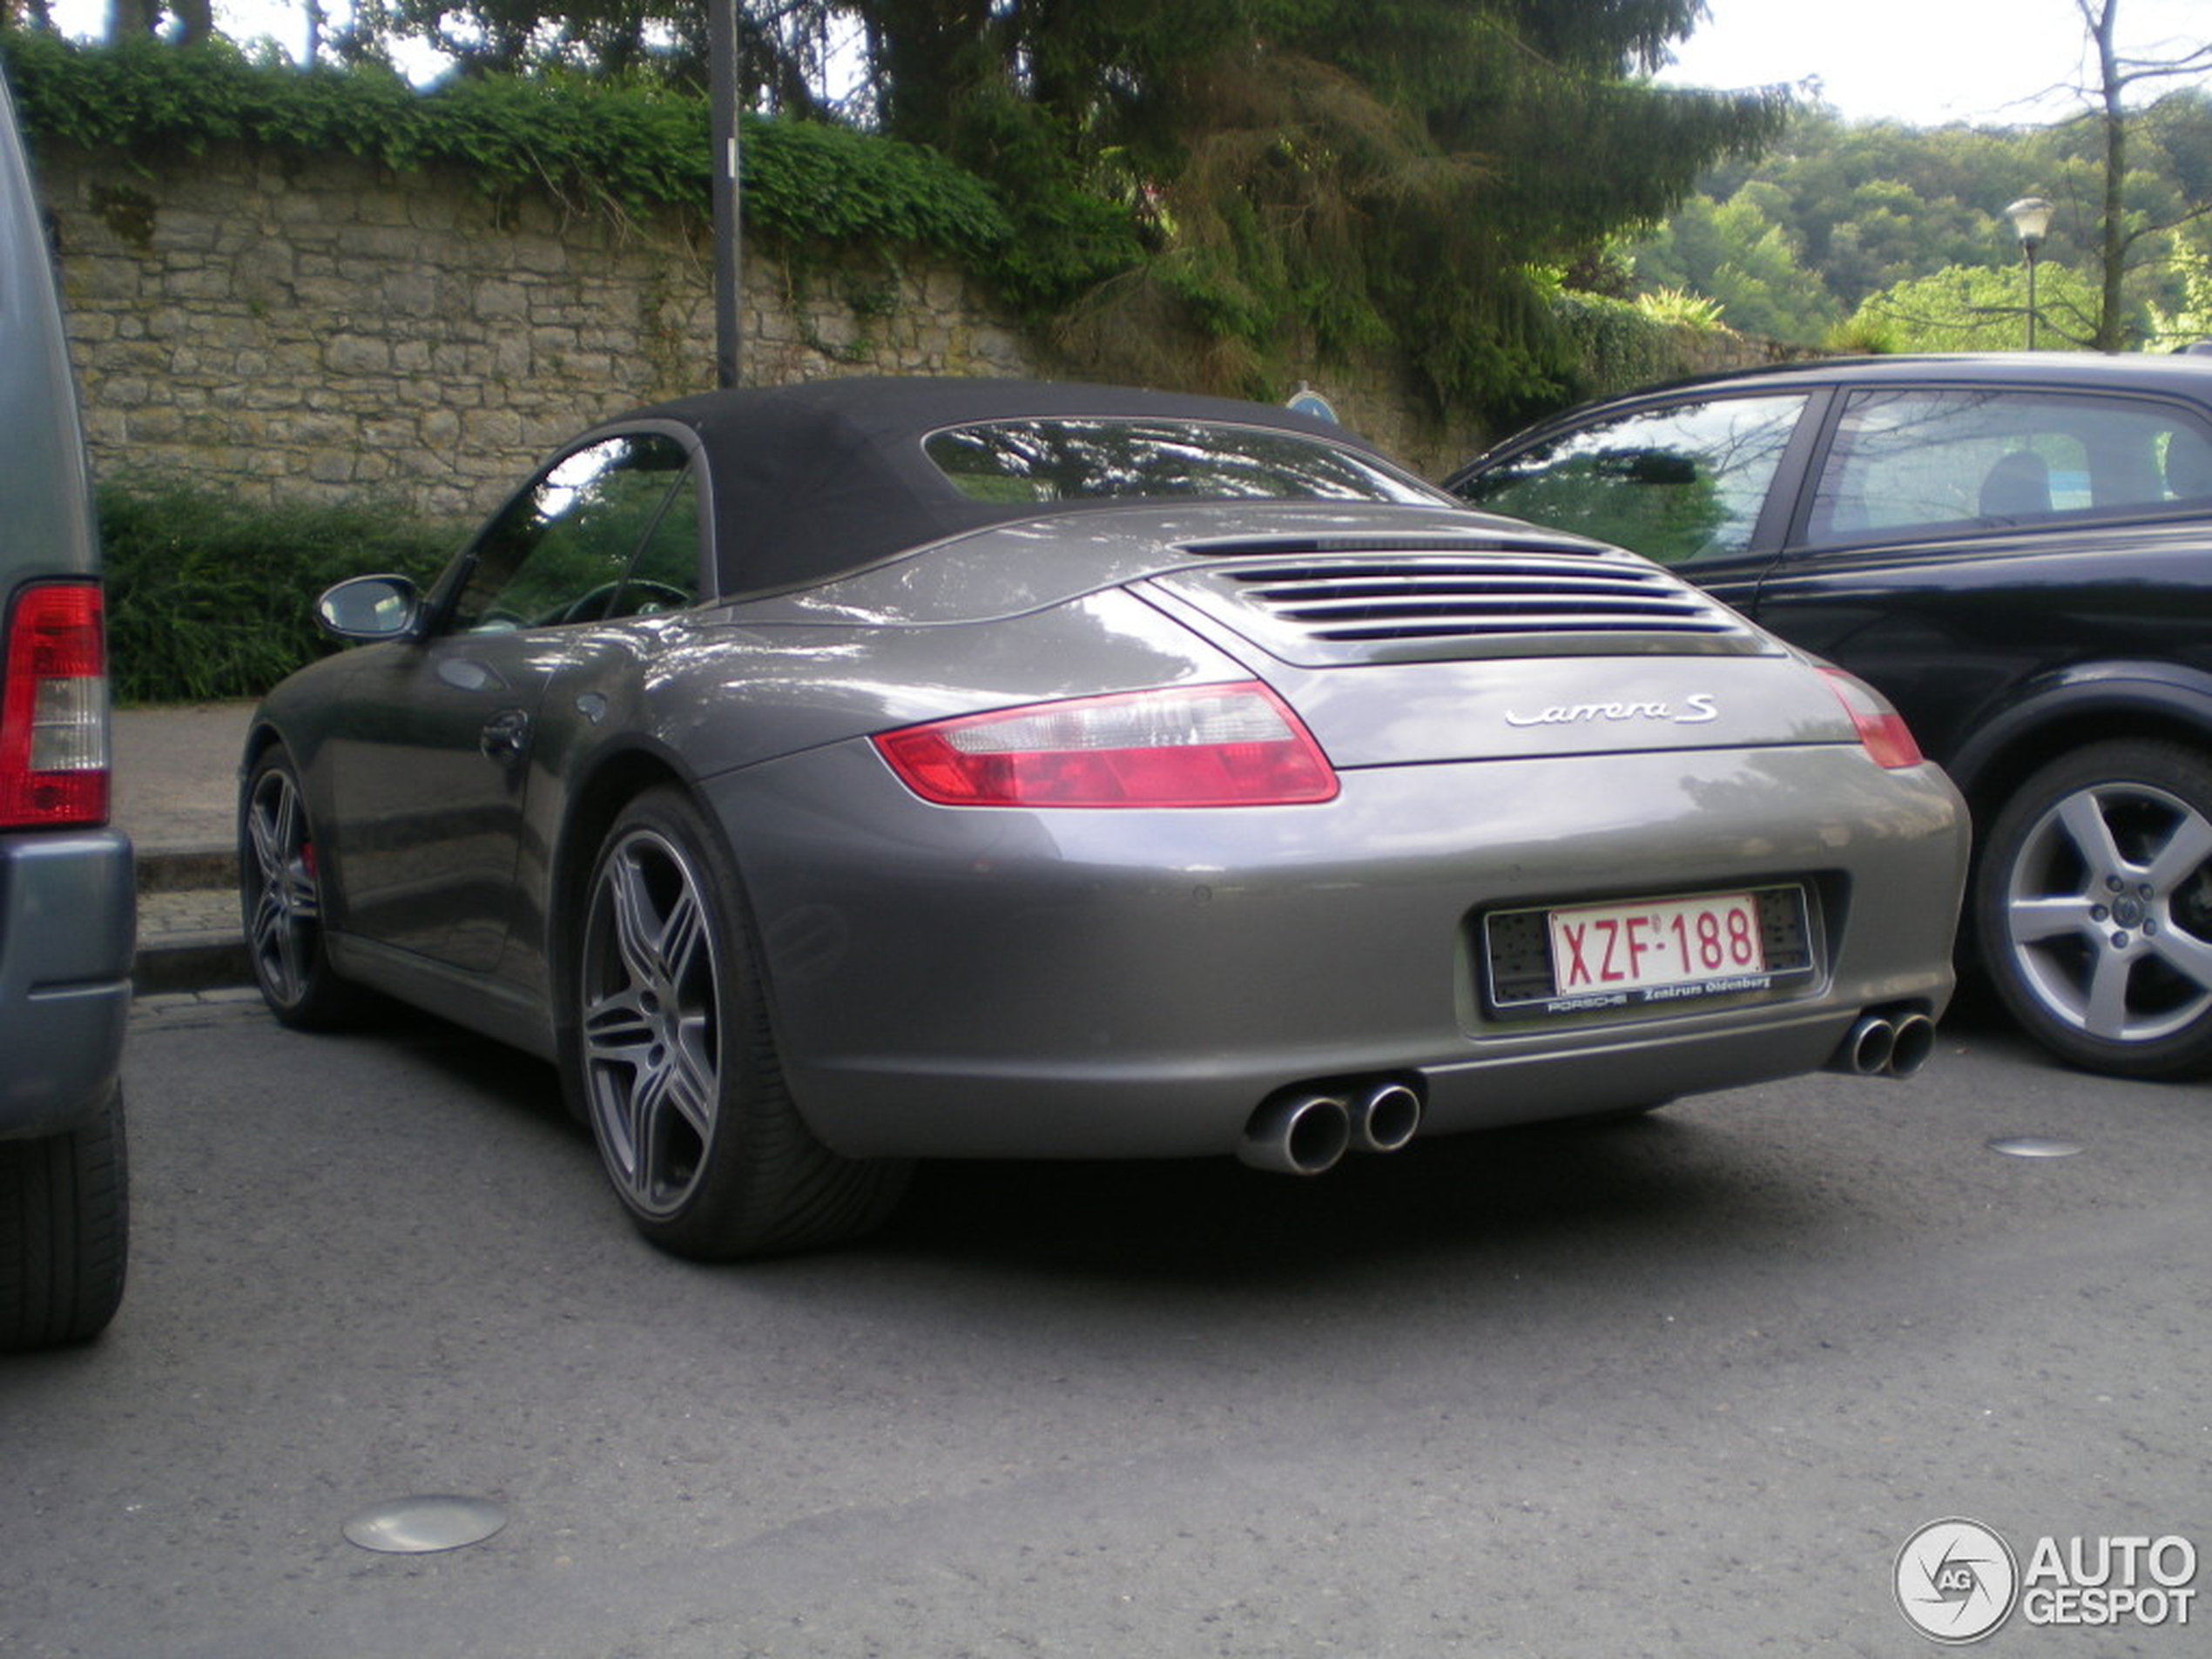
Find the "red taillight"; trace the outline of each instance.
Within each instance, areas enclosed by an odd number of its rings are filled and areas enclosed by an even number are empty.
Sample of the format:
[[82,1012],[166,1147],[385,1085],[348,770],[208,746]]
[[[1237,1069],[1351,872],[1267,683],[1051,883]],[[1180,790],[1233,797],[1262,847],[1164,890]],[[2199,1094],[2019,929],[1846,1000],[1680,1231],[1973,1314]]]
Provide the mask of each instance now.
[[100,826],[108,817],[107,695],[101,591],[92,583],[71,583],[33,585],[19,594],[10,615],[0,655],[6,667],[0,685],[0,828]]
[[1830,667],[1822,671],[1831,687],[1848,713],[1862,745],[1877,765],[1885,769],[1900,769],[1923,764],[1924,756],[1905,720],[1879,694],[1854,677]]
[[933,723],[877,736],[874,745],[906,786],[927,800],[947,806],[1112,808],[1188,807],[1311,804],[1332,799],[1339,787],[1332,768],[1304,725],[1265,685],[1248,681],[1054,702]]

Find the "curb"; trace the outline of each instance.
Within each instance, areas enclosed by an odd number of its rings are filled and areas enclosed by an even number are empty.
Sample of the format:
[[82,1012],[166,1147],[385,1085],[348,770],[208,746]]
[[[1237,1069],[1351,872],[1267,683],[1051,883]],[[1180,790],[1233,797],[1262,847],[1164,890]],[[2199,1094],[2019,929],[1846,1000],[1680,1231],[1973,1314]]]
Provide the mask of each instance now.
[[203,846],[157,850],[136,849],[136,887],[141,898],[153,894],[207,889],[237,890],[238,855],[235,847]]
[[139,851],[137,864],[138,942],[132,974],[134,993],[141,995],[206,992],[253,984],[248,952],[238,917],[237,855],[234,847],[202,846]]
[[199,933],[172,933],[151,941],[142,941],[134,960],[132,979],[134,993],[142,995],[215,990],[250,986],[253,975],[242,934],[224,934],[212,930]]

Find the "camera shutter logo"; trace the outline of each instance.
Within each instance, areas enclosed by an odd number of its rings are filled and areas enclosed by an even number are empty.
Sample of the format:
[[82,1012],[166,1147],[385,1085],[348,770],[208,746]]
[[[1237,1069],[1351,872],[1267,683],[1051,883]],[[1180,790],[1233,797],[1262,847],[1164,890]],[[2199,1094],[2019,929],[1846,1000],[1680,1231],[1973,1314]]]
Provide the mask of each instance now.
[[2002,1626],[2015,1608],[2020,1589],[2020,1568],[2011,1548],[1996,1531],[1970,1519],[1952,1518],[1927,1524],[1908,1539],[1897,1557],[1893,1587],[1898,1604],[1905,1619],[1924,1635],[1941,1644],[1960,1645],[1984,1639]]

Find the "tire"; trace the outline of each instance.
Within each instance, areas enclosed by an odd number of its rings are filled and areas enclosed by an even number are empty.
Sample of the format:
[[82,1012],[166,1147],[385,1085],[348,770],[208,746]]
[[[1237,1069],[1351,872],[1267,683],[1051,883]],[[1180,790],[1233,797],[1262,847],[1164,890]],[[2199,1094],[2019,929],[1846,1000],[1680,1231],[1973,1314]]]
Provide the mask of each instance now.
[[361,1010],[365,994],[337,974],[328,961],[322,927],[323,907],[314,838],[296,771],[281,745],[264,751],[249,774],[241,803],[239,846],[241,918],[254,981],[270,1010],[284,1024],[304,1029],[329,1029],[347,1023]]
[[2187,1076],[2212,1064],[2212,758],[2180,744],[2118,739],[2076,749],[2033,775],[1994,817],[1975,882],[1974,921],[1989,980],[2008,1011],[2035,1040],[2072,1065],[2111,1075],[2147,1078]]
[[886,1219],[907,1185],[907,1164],[841,1159],[814,1139],[791,1099],[781,1072],[737,871],[719,837],[687,794],[665,787],[644,793],[617,817],[591,868],[577,946],[570,961],[571,998],[561,1046],[572,1097],[581,1103],[610,1181],[639,1231],[661,1248],[692,1259],[718,1260],[820,1246],[860,1235]]
[[122,1298],[127,1262],[128,1182],[122,1090],[116,1087],[99,1116],[72,1132],[37,1140],[0,1143],[0,1352],[89,1342],[108,1325]]

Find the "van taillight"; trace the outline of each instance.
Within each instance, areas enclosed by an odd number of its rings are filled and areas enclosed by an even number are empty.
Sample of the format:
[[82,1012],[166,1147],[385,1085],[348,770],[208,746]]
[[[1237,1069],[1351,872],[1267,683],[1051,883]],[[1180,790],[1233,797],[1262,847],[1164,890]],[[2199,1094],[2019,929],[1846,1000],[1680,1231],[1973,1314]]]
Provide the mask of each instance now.
[[109,808],[108,697],[100,588],[86,582],[30,585],[17,595],[7,617],[0,659],[0,828],[83,826],[105,824]]

